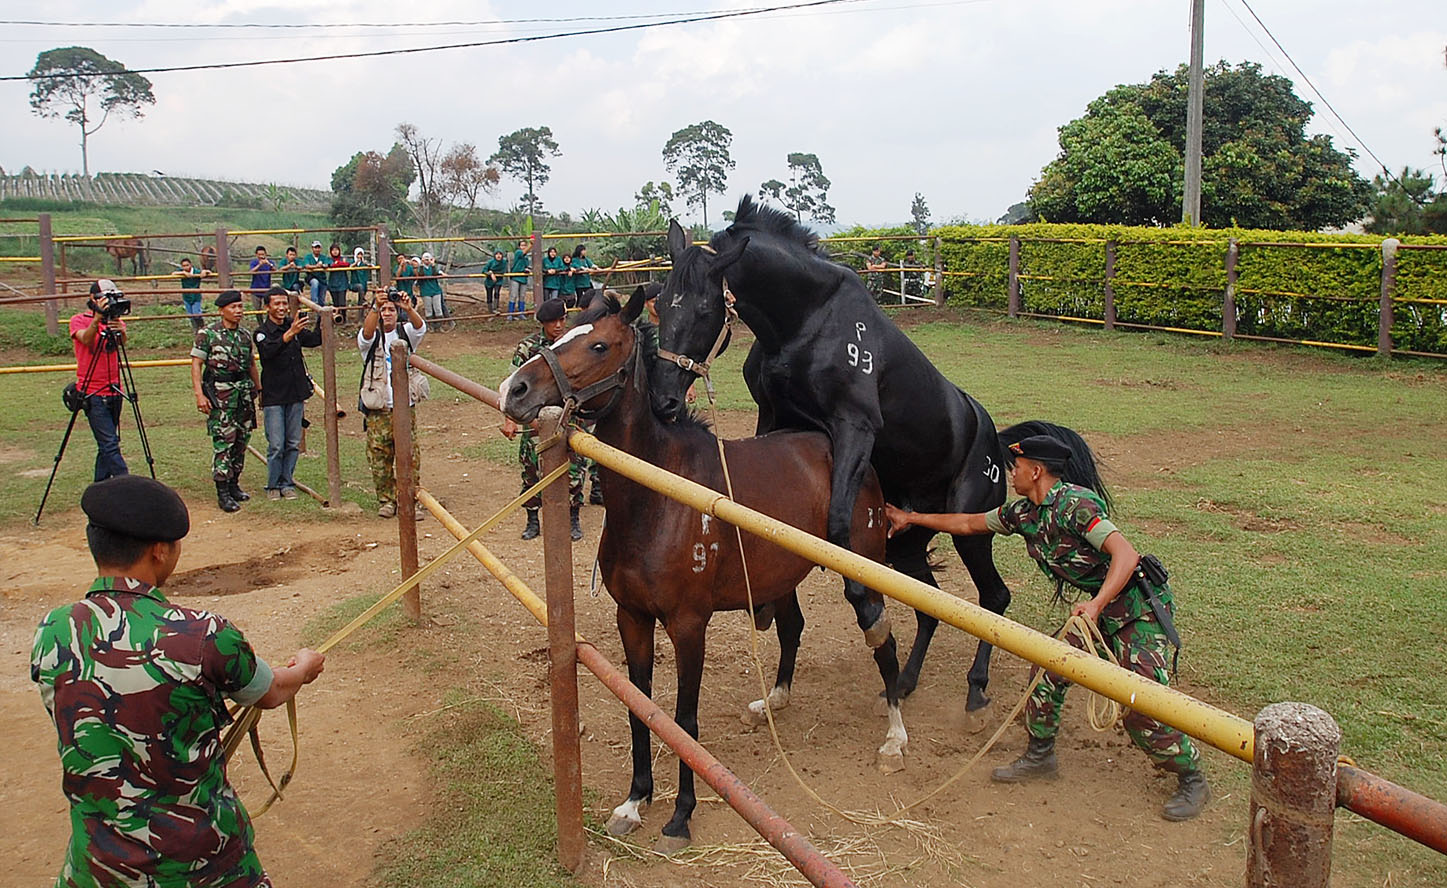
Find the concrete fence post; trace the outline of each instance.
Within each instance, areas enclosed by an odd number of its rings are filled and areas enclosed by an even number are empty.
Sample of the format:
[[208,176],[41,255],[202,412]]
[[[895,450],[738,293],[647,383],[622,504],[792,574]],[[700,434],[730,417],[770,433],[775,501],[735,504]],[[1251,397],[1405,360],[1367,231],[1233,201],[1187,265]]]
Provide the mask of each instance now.
[[1237,326],[1236,291],[1238,278],[1239,242],[1236,238],[1230,238],[1225,260],[1226,286],[1223,294],[1222,313],[1222,333],[1224,338],[1229,340],[1235,337]]
[[1394,238],[1388,238],[1381,242],[1382,260],[1381,285],[1379,307],[1379,321],[1377,354],[1384,357],[1390,356],[1392,349],[1391,331],[1394,321],[1393,299],[1397,266],[1397,254],[1400,241]]
[[1019,275],[1020,255],[1020,241],[1018,236],[1011,235],[1009,241],[1008,294],[1008,316],[1013,319],[1018,316],[1021,304]]
[[1247,854],[1247,888],[1328,888],[1331,865],[1332,835],[1337,798],[1336,779],[1341,737],[1340,729],[1329,714],[1306,703],[1276,703],[1261,710],[1254,722],[1255,737]]
[[[51,215],[47,213],[39,213],[37,218],[39,233],[39,244],[42,268],[42,294],[52,294],[56,293],[56,270],[52,223]],[[52,299],[45,302],[46,333],[52,336],[59,335],[58,322],[58,302]]]
[[1105,261],[1103,305],[1104,329],[1109,332],[1114,331],[1117,318],[1113,281],[1115,276],[1115,268],[1117,256],[1117,243],[1113,240],[1108,240],[1105,245]]
[[[409,351],[407,343],[399,338],[390,345],[391,369],[390,386],[394,401],[391,416],[394,450],[394,472],[402,574],[405,578],[415,573],[419,568],[414,470],[415,464],[413,418],[408,377]],[[421,621],[420,586],[415,586],[403,594],[402,601],[405,614],[414,624]],[[380,337],[385,335],[380,325],[375,334]]]

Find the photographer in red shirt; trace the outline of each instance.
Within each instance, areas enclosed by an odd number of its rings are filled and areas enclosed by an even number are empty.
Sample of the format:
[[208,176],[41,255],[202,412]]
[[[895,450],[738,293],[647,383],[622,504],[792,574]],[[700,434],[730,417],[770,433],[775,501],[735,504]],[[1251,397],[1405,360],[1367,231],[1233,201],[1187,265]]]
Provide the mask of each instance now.
[[122,295],[112,280],[102,279],[92,285],[86,311],[70,317],[69,330],[76,359],[76,389],[98,447],[94,473],[95,482],[128,473],[128,467],[121,454],[118,428],[122,397],[117,343],[124,344],[127,335],[124,322],[118,318],[106,319],[106,312],[111,300]]

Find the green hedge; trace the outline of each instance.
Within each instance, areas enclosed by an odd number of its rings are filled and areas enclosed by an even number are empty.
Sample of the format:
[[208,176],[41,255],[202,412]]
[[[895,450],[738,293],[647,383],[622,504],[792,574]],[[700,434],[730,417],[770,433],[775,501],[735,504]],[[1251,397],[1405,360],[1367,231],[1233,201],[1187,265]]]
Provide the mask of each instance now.
[[[1008,307],[1008,238],[1020,237],[1021,310],[1055,316],[1102,319],[1106,240],[1116,240],[1115,288],[1117,317],[1120,322],[1220,331],[1228,239],[1242,242],[1238,261],[1237,332],[1244,334],[1375,347],[1382,264],[1380,236],[1251,230],[1200,230],[1038,223],[1014,226],[948,226],[931,232],[941,238],[950,304],[1000,309]],[[1395,348],[1447,355],[1447,305],[1397,303],[1392,333]],[[1447,250],[1399,250],[1396,298],[1447,299]],[[1366,244],[1370,248],[1329,248],[1305,246],[1256,246],[1252,243],[1325,244]],[[1447,244],[1447,236],[1402,238],[1404,244]]]

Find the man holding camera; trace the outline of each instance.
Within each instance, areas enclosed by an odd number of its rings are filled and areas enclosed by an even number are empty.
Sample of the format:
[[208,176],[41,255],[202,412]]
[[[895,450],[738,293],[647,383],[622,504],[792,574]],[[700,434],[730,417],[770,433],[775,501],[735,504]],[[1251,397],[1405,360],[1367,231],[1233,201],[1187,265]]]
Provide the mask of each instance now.
[[250,333],[239,326],[244,313],[241,293],[235,289],[222,292],[215,303],[221,314],[221,319],[197,332],[192,350],[192,382],[198,411],[206,415],[213,448],[213,476],[220,508],[226,512],[236,512],[250,497],[238,486],[251,431],[256,425],[254,398],[263,391],[257,366],[253,358],[253,343]]
[[[392,428],[393,391],[391,385],[391,345],[400,339],[406,342],[409,353],[417,350],[427,329],[424,319],[408,297],[394,288],[389,288],[384,297],[380,292],[366,314],[356,340],[364,361],[359,399],[364,415],[367,455],[379,504],[378,517],[387,518],[396,516],[395,441]],[[414,483],[420,483],[420,452],[414,447],[413,462]],[[414,408],[418,399],[426,396],[425,391],[414,392],[409,389],[405,394]],[[410,412],[412,422],[412,440],[416,442],[416,410]],[[399,326],[398,317],[404,311],[409,319]],[[418,505],[415,517],[420,521],[424,515]]]
[[124,344],[127,334],[118,309],[129,304],[112,281],[103,279],[92,285],[86,311],[71,316],[68,326],[76,360],[76,391],[97,444],[97,454],[94,471],[95,482],[129,473],[120,450],[118,424],[121,411],[121,395],[118,344]]
[[314,390],[303,359],[302,348],[319,346],[323,340],[319,325],[309,328],[307,313],[299,310],[294,318],[288,316],[290,294],[282,286],[271,286],[267,294],[266,316],[257,327],[254,338],[261,369],[263,423],[268,443],[267,452],[268,479],[266,487],[268,499],[294,499],[298,496],[293,475],[298,458],[303,426],[304,404]]

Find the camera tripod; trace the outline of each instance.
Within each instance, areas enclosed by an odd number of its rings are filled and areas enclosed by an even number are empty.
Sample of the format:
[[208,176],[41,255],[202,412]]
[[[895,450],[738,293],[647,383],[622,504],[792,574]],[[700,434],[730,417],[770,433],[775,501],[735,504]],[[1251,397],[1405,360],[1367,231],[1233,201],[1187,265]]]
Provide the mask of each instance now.
[[154,460],[143,421],[132,369],[124,341],[119,332],[103,327],[98,334],[102,339],[93,353],[90,364],[78,385],[79,403],[71,409],[71,415],[54,460],[53,467],[32,524],[38,525],[70,437],[80,414],[84,412],[91,396],[85,394],[103,353],[113,351],[117,352],[119,385],[112,383],[111,391],[103,396],[118,395],[130,403],[135,421],[138,439],[151,477],[155,479]]

